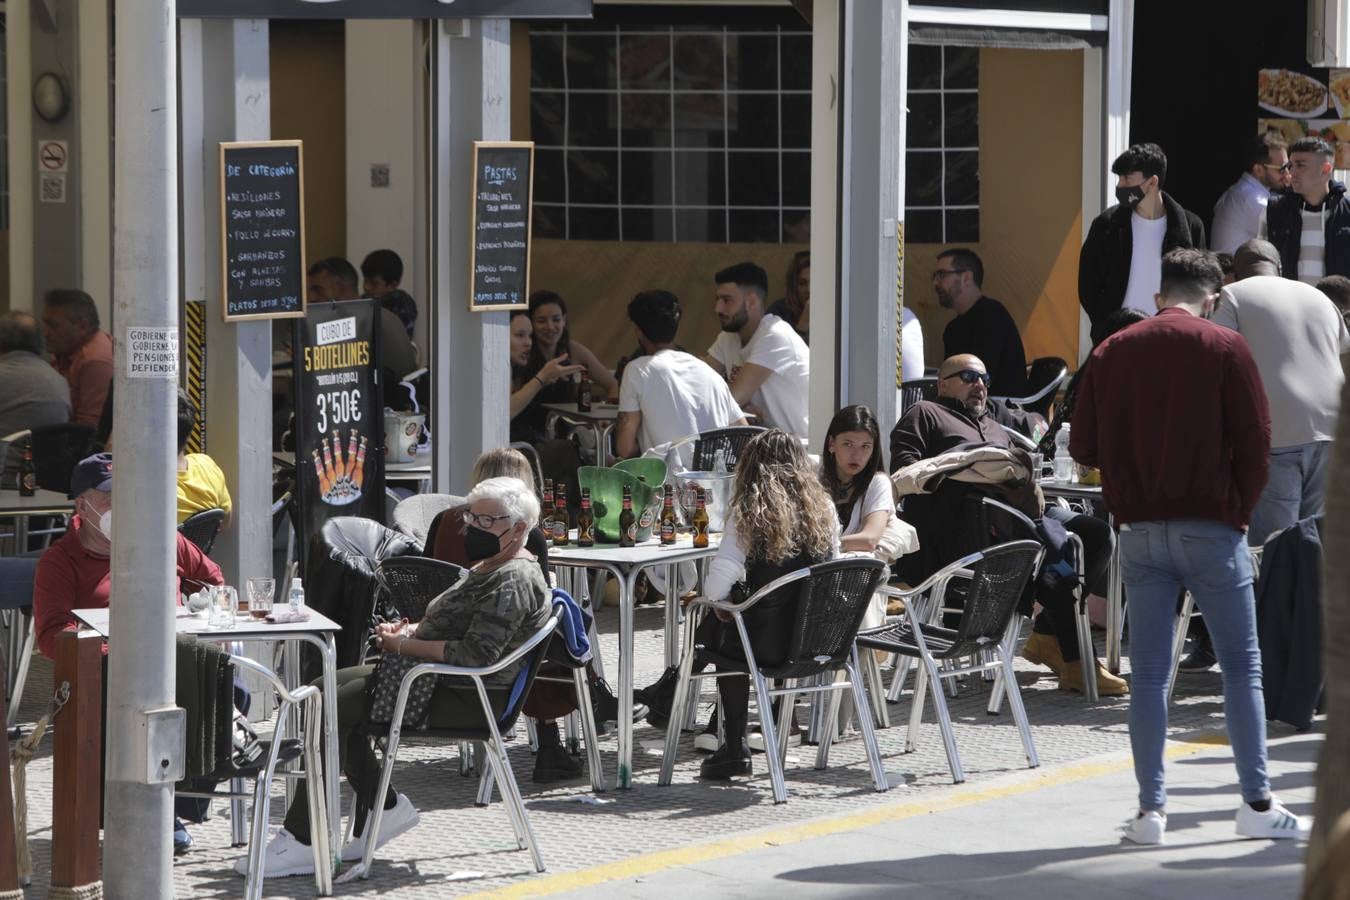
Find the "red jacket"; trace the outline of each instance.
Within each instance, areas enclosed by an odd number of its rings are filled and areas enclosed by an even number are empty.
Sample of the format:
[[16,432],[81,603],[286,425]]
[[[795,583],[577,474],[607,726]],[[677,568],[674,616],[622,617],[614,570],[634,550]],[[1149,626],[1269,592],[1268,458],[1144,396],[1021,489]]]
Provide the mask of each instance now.
[[[110,586],[110,559],[87,553],[79,539],[80,518],[76,516],[67,532],[44,552],[38,563],[35,576],[33,603],[37,644],[44,656],[53,657],[55,636],[62,630],[74,628],[76,623],[71,611],[78,608],[101,608],[109,606]],[[177,571],[181,588],[190,593],[200,588],[191,581],[223,584],[221,569],[181,534],[177,534]],[[165,613],[172,616],[177,597],[165,605]],[[185,578],[190,580],[186,586],[180,582]]]
[[1099,345],[1083,378],[1072,423],[1070,451],[1075,461],[1101,469],[1106,506],[1120,522],[1193,518],[1222,521],[1244,531],[1268,476],[1271,429],[1268,405],[1260,376],[1246,341],[1240,335],[1177,308],[1167,308],[1151,319],[1126,328]]

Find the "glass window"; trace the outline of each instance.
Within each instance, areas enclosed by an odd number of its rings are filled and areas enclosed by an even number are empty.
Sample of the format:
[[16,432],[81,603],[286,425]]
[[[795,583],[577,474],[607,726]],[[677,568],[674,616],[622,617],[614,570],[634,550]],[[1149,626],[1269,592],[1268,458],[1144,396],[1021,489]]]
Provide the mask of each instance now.
[[979,48],[955,46],[910,46],[909,69],[905,195],[906,241],[913,243],[971,243],[979,240]]

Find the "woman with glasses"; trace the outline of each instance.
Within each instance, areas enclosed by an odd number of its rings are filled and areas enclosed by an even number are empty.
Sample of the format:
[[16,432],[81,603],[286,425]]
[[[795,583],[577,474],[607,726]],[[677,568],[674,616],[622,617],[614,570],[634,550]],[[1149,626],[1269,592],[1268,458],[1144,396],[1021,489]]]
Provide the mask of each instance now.
[[[541,508],[533,490],[518,478],[500,477],[483,480],[468,494],[464,546],[472,566],[461,580],[431,602],[420,624],[387,623],[377,626],[375,636],[380,650],[428,661],[468,667],[485,667],[507,656],[543,626],[551,612],[550,592],[535,556],[526,549],[527,536],[537,522]],[[337,672],[338,735],[342,769],[357,796],[353,839],[340,851],[343,861],[358,861],[365,851],[365,818],[381,772],[371,737],[384,730],[370,721],[374,665],[362,665]],[[281,832],[267,846],[263,860],[264,877],[313,874],[305,781],[298,783]],[[465,680],[438,683],[430,701],[426,724],[432,727],[477,727],[484,724],[482,707],[474,686]],[[416,825],[420,817],[408,798],[391,789],[382,800],[385,808],[377,847]],[[506,708],[510,688],[523,662],[484,679],[491,703],[498,714]],[[248,856],[236,861],[236,871],[247,874]]]

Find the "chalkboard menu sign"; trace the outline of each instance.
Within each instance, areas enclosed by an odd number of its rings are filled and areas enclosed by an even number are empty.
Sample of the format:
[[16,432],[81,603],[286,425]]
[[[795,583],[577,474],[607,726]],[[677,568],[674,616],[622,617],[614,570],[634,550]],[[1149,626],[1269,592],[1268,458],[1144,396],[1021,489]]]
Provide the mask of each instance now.
[[304,199],[302,147],[300,141],[220,143],[220,169],[222,232],[223,315],[225,320],[270,319],[304,316],[305,308],[306,271],[303,203]]
[[471,217],[472,247],[470,261],[470,309],[476,311],[526,308],[529,289],[530,243],[532,212],[532,186],[533,142],[474,142],[474,195]]
[[384,521],[384,427],[382,398],[377,378],[379,355],[378,301],[354,300],[314,304],[294,326],[293,426],[299,523],[299,547],[304,548],[328,518],[335,516],[359,516]]

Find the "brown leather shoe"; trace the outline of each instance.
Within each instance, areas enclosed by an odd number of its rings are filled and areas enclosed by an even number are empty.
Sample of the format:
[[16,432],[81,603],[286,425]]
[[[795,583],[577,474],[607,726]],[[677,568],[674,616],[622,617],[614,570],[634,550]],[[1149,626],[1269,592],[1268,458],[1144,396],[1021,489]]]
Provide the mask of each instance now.
[[[1129,693],[1128,683],[1121,678],[1109,672],[1101,661],[1095,659],[1097,684],[1099,696],[1122,696]],[[1081,661],[1064,662],[1064,667],[1059,674],[1059,689],[1068,690],[1084,693],[1085,689]]]
[[1032,632],[1020,654],[1023,658],[1034,664],[1047,666],[1058,676],[1062,677],[1064,669],[1068,666],[1063,657],[1057,639],[1052,635],[1048,635]]

